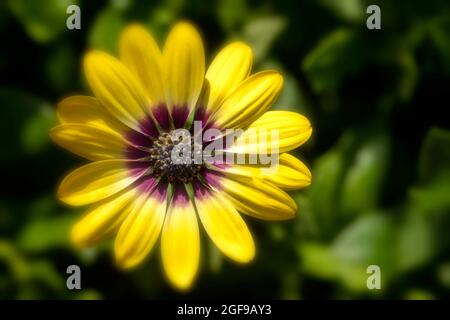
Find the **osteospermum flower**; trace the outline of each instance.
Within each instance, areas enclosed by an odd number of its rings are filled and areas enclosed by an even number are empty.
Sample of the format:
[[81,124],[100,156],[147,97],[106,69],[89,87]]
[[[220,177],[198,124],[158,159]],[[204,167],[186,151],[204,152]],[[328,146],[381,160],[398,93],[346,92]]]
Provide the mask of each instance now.
[[[255,254],[254,242],[241,213],[265,220],[283,220],[293,218],[297,210],[295,203],[285,191],[301,188],[310,184],[311,174],[305,165],[287,152],[298,147],[310,137],[312,129],[308,120],[297,113],[284,111],[267,111],[282,90],[283,77],[275,71],[265,71],[251,74],[252,52],[248,46],[240,42],[231,43],[219,52],[206,71],[202,40],[194,27],[183,21],[172,29],[161,52],[150,34],[140,25],[131,25],[123,32],[120,42],[120,60],[100,51],[89,51],[84,59],[84,71],[95,97],[73,96],[64,100],[58,105],[57,112],[60,124],[51,130],[51,136],[56,143],[76,154],[92,161],[69,174],[62,182],[57,195],[64,202],[73,206],[92,205],[84,217],[73,227],[71,238],[74,244],[80,247],[90,246],[111,235],[116,235],[114,250],[117,264],[125,269],[136,266],[148,255],[161,234],[161,251],[164,270],[171,283],[180,289],[189,288],[198,269],[200,254],[200,231],[198,219],[215,245],[229,258],[242,263],[251,261]],[[280,154],[275,170],[261,171],[262,164],[205,163],[176,163],[169,155],[179,141],[172,138],[171,133],[178,128],[192,129],[193,121],[200,121],[202,129],[214,128],[223,132],[227,129],[244,129],[236,144],[224,149],[222,154]],[[259,139],[260,133],[277,129],[277,149],[272,147],[273,141]],[[203,141],[203,148],[213,141],[214,137]]]

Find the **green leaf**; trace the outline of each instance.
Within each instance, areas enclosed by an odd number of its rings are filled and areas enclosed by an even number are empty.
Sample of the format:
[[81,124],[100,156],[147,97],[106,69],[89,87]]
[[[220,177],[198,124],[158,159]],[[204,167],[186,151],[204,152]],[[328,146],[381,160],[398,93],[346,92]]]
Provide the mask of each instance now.
[[319,233],[323,236],[330,237],[336,224],[337,200],[339,188],[344,170],[344,158],[342,153],[338,149],[334,150],[331,150],[317,159],[312,169],[313,175],[313,181],[307,192],[310,200],[311,209],[315,216],[318,225]]
[[303,243],[300,247],[299,253],[300,253],[302,264],[302,271],[307,275],[324,280],[338,283],[348,290],[356,293],[363,292],[367,292],[366,280],[368,276],[366,272],[367,266],[351,264],[341,259],[337,256],[325,245],[317,243]]
[[28,202],[29,206],[26,212],[27,216],[33,219],[38,218],[46,217],[50,215],[58,213],[59,208],[56,202],[55,195],[52,193],[40,197],[33,201]]
[[427,214],[446,214],[450,208],[450,197],[448,196],[450,188],[450,172],[444,172],[439,176],[429,183],[421,187],[414,188],[410,192],[412,206],[418,210]]
[[40,252],[51,249],[65,247],[69,246],[69,239],[70,229],[78,215],[72,214],[67,214],[57,217],[53,217],[36,219],[28,223],[21,232],[18,237],[18,244],[22,249],[33,252]]
[[404,50],[398,54],[398,63],[401,70],[401,74],[398,83],[398,89],[397,89],[399,97],[404,101],[410,100],[414,92],[418,79],[418,75],[419,71],[416,61],[412,52]]
[[413,288],[415,289],[411,289],[406,292],[404,298],[406,300],[432,300],[436,299],[436,298],[433,293],[430,292],[426,290],[417,288]]
[[300,245],[300,253],[302,264],[302,269],[306,274],[311,275],[318,278],[326,280],[331,280],[336,278],[338,274],[337,267],[340,263],[333,255],[331,255],[328,247],[322,244],[316,243],[308,243],[306,242]]
[[49,134],[49,130],[56,124],[56,120],[55,115],[50,106],[46,105],[40,108],[36,115],[35,115],[26,122],[25,122],[22,133],[22,144],[25,151],[29,154],[36,154],[45,149],[50,143]]
[[0,142],[2,146],[2,155],[0,162],[5,163],[16,160],[26,155],[33,154],[40,151],[48,145],[50,141],[48,134],[48,128],[53,125],[54,117],[49,104],[27,93],[17,89],[9,88],[0,88],[0,117],[2,119],[7,119],[2,125],[0,129]]
[[449,171],[450,171],[450,131],[442,129],[433,126],[428,132],[422,146],[419,158],[419,176],[422,181],[429,181],[437,176]]
[[125,25],[125,21],[119,11],[112,8],[107,8],[100,13],[97,17],[90,29],[88,40],[90,46],[94,48],[106,51],[112,54],[117,53],[118,49],[118,43],[121,31],[122,31]]
[[42,43],[46,43],[52,41],[63,32],[67,31],[66,24],[66,20],[69,16],[66,12],[68,5],[77,4],[78,0],[46,0],[40,1],[18,0],[9,0],[8,3],[9,8],[16,18],[21,22],[29,36],[36,41]]
[[338,29],[323,38],[319,44],[306,56],[302,64],[302,68],[311,82],[313,89],[318,92],[322,92],[335,89],[339,86],[343,79],[359,70],[366,60],[366,54],[365,43],[362,36],[354,31],[349,29]]
[[73,299],[78,300],[100,300],[102,299],[102,295],[99,291],[92,289],[86,289],[82,288],[84,289],[78,292],[75,292]]
[[437,272],[437,276],[440,282],[445,288],[450,289],[450,262],[448,261],[446,261],[439,266]]
[[66,44],[56,46],[46,57],[43,66],[46,79],[51,87],[55,89],[58,93],[70,90],[78,78],[78,72],[75,54],[70,45]]
[[352,222],[336,237],[331,246],[331,252],[341,262],[356,267],[364,273],[369,265],[379,265],[382,275],[382,283],[386,284],[391,278],[396,270],[395,247],[395,230],[391,219],[383,213],[379,212],[375,212],[364,215]]
[[273,106],[272,106],[271,110],[286,110],[290,111],[299,112],[306,116],[310,115],[310,102],[306,99],[306,95],[293,74],[286,70],[282,64],[278,61],[269,59],[261,63],[260,67],[262,70],[273,69],[279,71],[283,76],[283,86],[282,91],[280,95]]
[[447,74],[450,73],[450,19],[450,15],[447,11],[445,14],[431,20],[428,25],[429,33],[431,40],[438,50],[442,59],[443,59]]
[[435,246],[432,229],[430,223],[423,215],[413,211],[412,207],[406,212],[406,216],[399,225],[399,238],[398,255],[399,267],[401,271],[410,271],[418,268],[426,264],[432,259],[435,252]]
[[341,0],[337,1],[333,0],[320,0],[320,2],[324,7],[328,9],[332,12],[337,16],[345,20],[349,21],[358,22],[362,21],[365,16],[366,8],[362,0]]
[[253,18],[245,24],[242,31],[242,35],[245,41],[250,44],[253,50],[254,58],[255,63],[261,62],[268,54],[274,42],[283,31],[286,28],[287,22],[285,18],[280,16],[263,16],[261,17]]
[[216,8],[216,14],[219,22],[223,29],[229,32],[231,32],[237,28],[242,21],[244,21],[244,17],[246,16],[247,7],[246,0],[220,0]]
[[357,150],[346,174],[343,181],[340,203],[340,207],[343,213],[352,215],[356,213],[366,211],[376,207],[387,167],[389,150],[389,139],[385,136],[377,136],[370,139]]

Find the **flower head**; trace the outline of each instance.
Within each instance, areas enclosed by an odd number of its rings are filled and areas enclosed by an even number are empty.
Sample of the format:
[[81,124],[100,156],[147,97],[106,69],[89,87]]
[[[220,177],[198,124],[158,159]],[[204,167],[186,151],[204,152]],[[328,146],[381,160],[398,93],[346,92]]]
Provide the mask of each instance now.
[[[164,270],[172,284],[181,289],[190,287],[198,269],[200,254],[200,223],[215,245],[229,258],[242,263],[251,261],[255,254],[254,242],[241,213],[265,220],[282,220],[294,217],[297,209],[295,203],[285,191],[301,188],[310,184],[311,174],[305,165],[287,152],[298,147],[310,137],[312,130],[308,119],[296,113],[284,111],[267,111],[282,90],[283,77],[276,71],[265,71],[252,74],[252,51],[242,42],[230,43],[218,53],[206,71],[202,39],[190,23],[180,22],[172,29],[161,52],[151,35],[140,25],[132,25],[126,28],[120,40],[120,60],[100,51],[89,51],[84,59],[85,74],[95,97],[73,96],[62,101],[58,106],[57,112],[60,124],[51,130],[51,136],[56,143],[78,155],[92,161],[69,174],[62,182],[58,190],[58,198],[72,206],[91,206],[83,218],[72,228],[71,239],[79,247],[90,246],[111,235],[116,235],[114,251],[118,265],[126,269],[136,266],[148,255],[161,235],[161,251]],[[241,133],[230,140],[230,129],[239,129]],[[278,163],[268,168],[267,163],[275,155]]]

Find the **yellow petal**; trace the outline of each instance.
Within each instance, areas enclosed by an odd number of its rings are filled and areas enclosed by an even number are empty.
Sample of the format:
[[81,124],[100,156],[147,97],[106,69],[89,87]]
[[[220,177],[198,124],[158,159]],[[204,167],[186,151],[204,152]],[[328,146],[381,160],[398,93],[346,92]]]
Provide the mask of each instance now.
[[133,207],[133,201],[136,196],[136,191],[134,188],[126,190],[118,195],[104,200],[100,204],[89,210],[83,218],[73,226],[71,234],[71,240],[77,247],[86,247],[94,245],[104,238],[116,231],[125,218],[130,212]]
[[123,159],[126,144],[121,135],[111,130],[106,130],[100,127],[84,124],[62,124],[51,129],[50,135],[54,142],[66,149],[80,156],[88,159],[94,161],[109,159]]
[[151,100],[155,103],[162,102],[164,98],[164,93],[162,85],[162,55],[155,41],[148,31],[142,26],[137,24],[133,24],[125,29],[121,36],[120,43],[120,57],[123,62],[133,73],[140,81],[143,86],[146,90]]
[[172,284],[179,289],[183,290],[189,288],[194,278],[198,268],[200,253],[200,240],[197,220],[194,208],[190,202],[183,205],[171,205],[167,213],[163,228],[161,241],[162,259],[165,272]]
[[87,79],[95,95],[104,107],[114,116],[123,123],[131,128],[141,132],[140,123],[145,116],[150,104],[150,100],[139,82],[135,77],[120,61],[105,53],[98,51],[92,51],[85,56],[84,61],[84,67]]
[[270,171],[263,171],[262,176],[264,180],[269,181],[275,185],[283,189],[288,190],[293,190],[306,187],[311,184],[311,173],[304,163],[295,157],[286,153],[280,155],[279,161],[279,165],[275,169],[274,173],[270,173]]
[[263,115],[250,125],[248,129],[239,137],[229,151],[235,153],[262,154],[283,153],[294,149],[298,147],[308,140],[312,132],[311,124],[307,118],[295,112],[281,111],[269,111]]
[[253,57],[251,48],[242,42],[235,42],[228,45],[219,52],[212,62],[207,71],[206,78],[209,82],[209,90],[208,99],[205,104],[208,111],[215,111],[222,101],[226,97],[245,79],[247,78],[251,70],[252,66]]
[[164,85],[166,93],[166,98],[169,108],[178,107],[185,105],[191,110],[196,104],[202,89],[203,82],[205,74],[205,59],[202,41],[200,36],[194,27],[190,23],[182,22],[176,25],[171,31],[168,37],[163,50],[164,68]]
[[120,133],[122,133],[130,129],[109,114],[96,98],[87,96],[71,96],[66,98],[59,103],[57,107],[57,117],[61,124],[87,124],[97,126],[103,129],[110,129]]
[[284,152],[283,154],[279,155],[278,164],[276,164],[272,167],[264,167],[260,165],[233,165],[226,168],[227,174],[231,174],[239,176],[244,176],[249,178],[256,177],[269,182],[285,190],[293,190],[306,187],[311,184],[311,172],[298,158]]
[[269,220],[286,220],[294,217],[297,209],[296,204],[288,194],[272,184],[257,178],[251,178],[226,176],[228,177],[221,182],[223,189],[237,210],[241,212],[260,219]]
[[200,198],[196,197],[196,205],[199,216],[205,229],[209,236],[218,248],[226,255],[237,262],[246,263],[253,259],[255,252],[255,248],[252,236],[241,216],[228,199],[219,192],[213,192]]
[[271,106],[278,96],[281,90],[283,82],[282,76],[278,73],[274,71],[262,71],[251,76],[241,83],[223,102],[216,113],[213,117],[222,128],[245,128],[259,117]]
[[117,264],[123,268],[130,268],[135,266],[141,262],[150,252],[158,238],[164,221],[166,206],[166,201],[152,196],[147,193],[143,193],[136,202],[135,206],[131,214],[129,214],[120,228],[115,243],[115,253]]
[[145,172],[137,172],[126,167],[127,163],[122,160],[104,160],[102,161],[94,162],[81,167],[75,170],[65,177],[58,189],[58,198],[62,201],[73,206],[81,206],[102,200],[116,193],[125,188],[138,179]]

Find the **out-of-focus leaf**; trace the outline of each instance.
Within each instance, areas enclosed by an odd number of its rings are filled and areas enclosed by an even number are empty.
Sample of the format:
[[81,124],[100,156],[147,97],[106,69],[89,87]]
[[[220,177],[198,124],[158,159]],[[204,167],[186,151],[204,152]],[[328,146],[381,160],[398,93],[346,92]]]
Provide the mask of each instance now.
[[282,91],[280,95],[270,110],[287,110],[301,113],[306,116],[310,116],[310,104],[307,100],[305,96],[303,88],[301,88],[294,75],[285,69],[283,65],[278,61],[272,59],[268,59],[261,63],[258,69],[264,70],[273,69],[279,71],[283,76],[283,86]]
[[46,58],[44,64],[44,71],[46,75],[46,79],[51,87],[55,89],[55,91],[62,92],[66,91],[73,87],[73,83],[76,82],[78,72],[76,69],[75,55],[73,50],[69,45],[63,44],[65,45],[59,45],[53,49],[53,50]]
[[294,271],[286,270],[283,272],[282,281],[282,288],[281,299],[292,300],[296,300],[301,299],[299,287],[300,280],[299,273]]
[[441,56],[444,61],[447,73],[450,73],[450,27],[450,15],[447,11],[445,14],[431,20],[432,21],[428,24],[429,28],[429,32],[431,39],[436,47],[440,51]]
[[42,196],[34,201],[32,201],[28,208],[27,212],[27,216],[31,218],[31,219],[38,218],[46,217],[53,214],[58,213],[58,208],[54,194],[47,194],[49,195]]
[[27,280],[28,276],[28,270],[27,265],[23,258],[12,244],[4,240],[0,240],[0,261],[5,261],[11,273],[15,280],[19,282],[23,282]]
[[161,44],[165,42],[165,38],[169,28],[183,15],[183,10],[190,4],[194,4],[191,2],[188,3],[186,0],[168,0],[160,3],[157,7],[152,9],[150,13],[149,21],[147,25],[152,32],[152,34]]
[[36,41],[41,43],[45,43],[51,41],[63,32],[66,28],[66,20],[69,16],[66,12],[68,6],[79,3],[77,0],[48,0],[40,1],[18,0],[8,0],[8,4],[11,11],[23,25],[28,35]]
[[10,207],[10,204],[5,201],[2,199],[0,202],[0,233],[5,234],[6,234],[7,230],[14,224],[14,217],[11,213],[12,211]]
[[272,239],[275,241],[282,241],[286,236],[286,230],[287,229],[283,228],[283,225],[276,223],[272,223],[269,227],[269,229],[268,229]]
[[302,263],[302,270],[307,274],[312,275],[318,278],[326,280],[331,280],[338,276],[337,268],[340,263],[333,255],[331,255],[328,247],[322,244],[316,243],[308,243],[304,242],[306,243],[301,244],[300,250],[300,254]]
[[450,199],[449,195],[450,185],[450,172],[446,171],[436,178],[431,182],[423,186],[412,189],[410,193],[412,204],[416,209],[427,214],[445,214],[450,212]]
[[415,208],[410,208],[403,220],[399,225],[398,234],[399,238],[398,253],[397,255],[399,264],[400,271],[410,271],[422,266],[431,260],[435,251],[435,247],[432,228],[429,221],[422,215],[416,212],[412,211]]
[[224,256],[223,255],[219,250],[212,242],[213,241],[208,241],[208,249],[209,267],[211,271],[215,273],[219,273],[221,271],[223,264],[224,260]]
[[344,229],[342,231],[335,240],[332,245],[333,252],[340,258],[351,263],[378,264],[391,257],[386,255],[392,248],[392,223],[388,216],[381,213],[371,213],[360,217],[353,222]]
[[25,151],[29,154],[36,154],[41,151],[50,144],[49,134],[48,133],[51,127],[55,126],[56,120],[55,115],[50,106],[46,105],[41,107],[37,114],[28,120],[24,125],[22,133],[22,144]]
[[319,233],[315,213],[311,209],[310,200],[303,191],[300,190],[293,195],[299,209],[298,211],[299,213],[297,217],[295,218],[294,235],[301,239],[313,239],[318,238]]
[[445,262],[441,265],[438,268],[437,272],[437,276],[441,284],[446,288],[450,288],[450,262],[448,261],[446,262]]
[[337,88],[345,77],[354,73],[365,63],[367,57],[364,38],[355,31],[348,29],[337,29],[322,39],[318,45],[309,53],[303,61],[302,67],[311,83],[314,91],[321,92]]
[[225,31],[231,32],[236,29],[243,20],[246,15],[247,7],[246,0],[219,0],[217,7],[217,16],[221,26]]
[[274,42],[286,27],[287,23],[286,19],[284,17],[276,16],[264,16],[260,17],[257,17],[250,20],[244,25],[242,32],[243,39],[252,46],[255,63],[262,61],[266,57]]
[[435,298],[435,296],[430,292],[426,290],[422,289],[415,288],[408,291],[407,291],[404,297],[405,300],[434,300]]
[[131,6],[134,2],[134,0],[111,0],[110,2],[112,7],[115,9],[120,10],[122,11],[127,9],[131,7]]
[[367,266],[351,263],[342,259],[331,250],[331,248],[325,245],[317,243],[303,243],[300,247],[300,253],[302,264],[302,270],[305,274],[324,280],[337,282],[347,289],[353,292],[367,292],[366,280],[368,276],[366,272]]
[[117,46],[120,34],[126,24],[121,13],[113,8],[107,8],[99,14],[91,27],[88,40],[89,44],[92,48],[100,49],[108,52],[112,54],[117,53],[118,48]]
[[4,163],[18,159],[22,156],[42,150],[49,142],[48,129],[51,125],[54,119],[49,104],[27,93],[20,90],[9,88],[0,88],[0,104],[3,108],[0,108],[0,118],[4,120],[0,129],[0,142],[2,146],[2,155],[0,162]]
[[65,281],[63,280],[62,276],[55,268],[51,263],[45,260],[41,260],[39,261],[34,261],[28,264],[28,266],[31,278],[32,281],[45,284],[45,285],[53,290],[57,291],[59,290],[66,289],[65,285]]
[[75,294],[73,297],[73,299],[78,300],[98,300],[102,299],[102,295],[99,291],[92,289],[84,289],[84,288],[80,291],[75,293]]
[[382,275],[382,288],[386,284],[393,275],[396,270],[395,247],[395,230],[391,219],[383,213],[379,212],[374,212],[362,216],[352,222],[336,237],[331,246],[331,252],[341,262],[357,267],[365,272],[369,265],[379,265]]
[[418,77],[418,68],[415,60],[413,54],[409,51],[403,51],[398,58],[398,63],[401,69],[401,76],[398,83],[398,94],[400,98],[404,101],[409,100],[412,96],[417,83]]
[[450,173],[450,131],[434,127],[428,131],[428,132],[422,147],[419,158],[419,175],[422,181],[429,181],[441,174],[445,171]]
[[389,144],[388,136],[376,136],[368,141],[357,150],[353,160],[344,178],[341,192],[340,207],[343,213],[351,215],[360,212],[367,211],[376,207],[378,201],[380,189],[382,185],[388,162]]
[[332,12],[337,16],[348,21],[361,21],[365,17],[366,9],[362,0],[341,0],[337,1],[331,0],[320,0],[321,4]]
[[68,214],[57,217],[53,217],[37,219],[28,223],[19,235],[18,240],[19,245],[22,249],[33,252],[39,252],[51,249],[69,246],[69,239],[70,229],[77,217],[75,214]]
[[332,230],[335,226],[336,218],[337,218],[336,214],[338,210],[337,204],[337,200],[339,188],[344,169],[344,159],[342,153],[337,149],[329,151],[316,160],[312,172],[314,172],[312,185],[307,190],[310,201],[311,209],[314,213],[319,229],[319,233],[323,236],[328,237],[332,235]]

